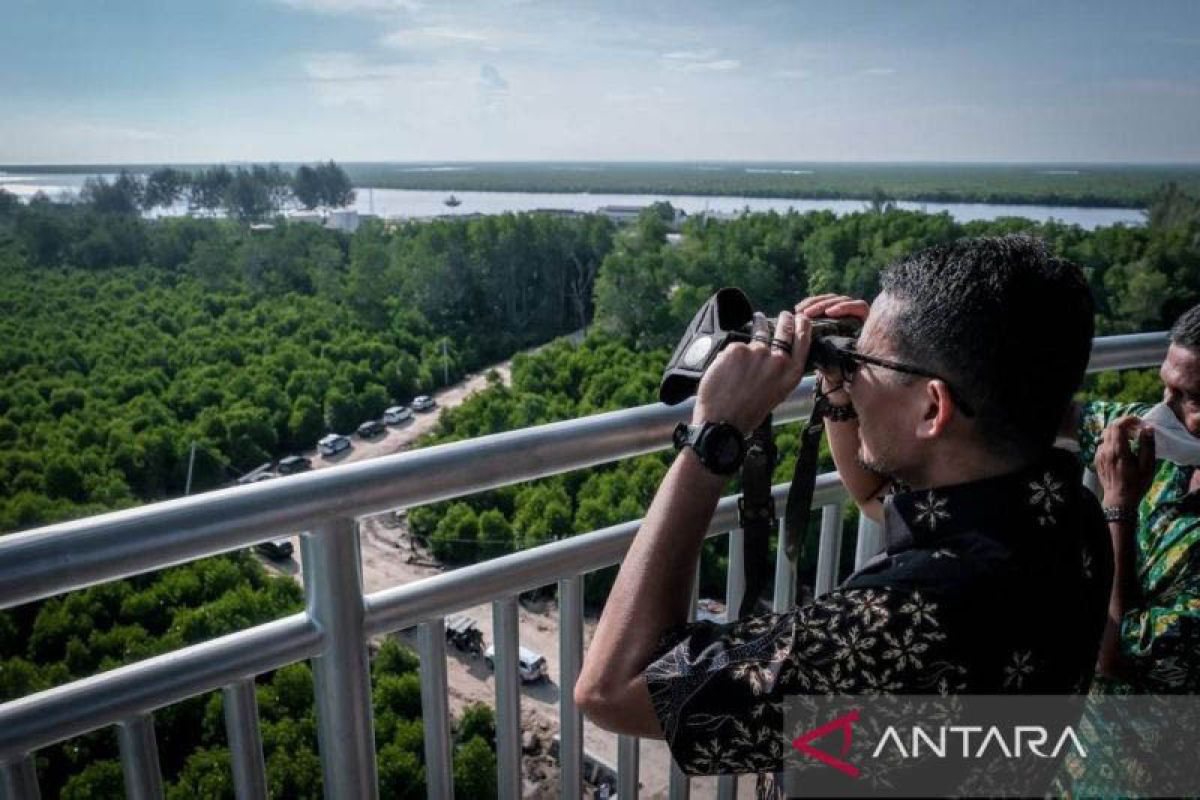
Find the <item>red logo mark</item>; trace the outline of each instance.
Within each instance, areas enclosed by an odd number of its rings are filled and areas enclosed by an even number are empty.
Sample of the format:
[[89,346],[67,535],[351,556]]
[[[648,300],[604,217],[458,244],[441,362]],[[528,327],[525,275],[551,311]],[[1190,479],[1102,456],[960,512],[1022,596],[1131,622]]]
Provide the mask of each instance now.
[[821,726],[813,729],[793,740],[792,745],[796,750],[812,757],[856,779],[860,773],[859,768],[835,756],[811,746],[810,742],[823,737],[835,730],[841,728],[843,735],[843,742],[840,756],[846,756],[851,745],[852,735],[852,723],[858,720],[860,711],[856,709]]

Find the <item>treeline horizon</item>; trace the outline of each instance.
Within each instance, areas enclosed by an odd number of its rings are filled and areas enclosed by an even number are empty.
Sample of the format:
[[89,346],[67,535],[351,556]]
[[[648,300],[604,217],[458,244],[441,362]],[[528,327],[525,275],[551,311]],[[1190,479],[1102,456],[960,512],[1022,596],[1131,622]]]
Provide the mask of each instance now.
[[221,212],[226,217],[247,223],[266,220],[286,209],[337,209],[353,203],[356,194],[346,173],[333,161],[311,165],[299,165],[294,172],[288,172],[277,164],[241,166],[230,169],[223,164],[195,170],[162,166],[144,175],[122,169],[111,181],[103,175],[86,178],[76,200],[100,213],[132,215],[149,213],[159,209],[169,209],[184,201],[190,214],[199,211],[211,216]]
[[[560,193],[673,194],[764,197],[827,200],[887,200],[1098,207],[1142,208],[1161,185],[1173,182],[1190,194],[1200,194],[1200,164],[1129,164],[1054,162],[1008,163],[708,161],[637,162],[622,161],[494,162],[425,161],[421,162],[341,162],[354,187],[447,191],[496,191]],[[18,165],[0,167],[15,174],[35,172],[56,173],[87,172],[95,170],[148,172],[164,167],[193,171],[217,166],[209,164]],[[300,166],[283,162],[285,170]]]

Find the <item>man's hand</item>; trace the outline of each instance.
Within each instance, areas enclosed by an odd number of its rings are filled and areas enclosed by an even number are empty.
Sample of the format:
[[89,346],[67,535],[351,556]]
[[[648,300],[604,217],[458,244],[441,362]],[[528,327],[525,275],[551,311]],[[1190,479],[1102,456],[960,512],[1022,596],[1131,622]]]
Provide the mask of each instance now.
[[[796,314],[801,314],[811,320],[819,319],[824,317],[834,319],[849,317],[857,318],[861,322],[865,322],[870,310],[867,301],[834,294],[821,294],[801,300],[795,307]],[[826,390],[839,386],[842,382],[841,372],[837,369],[821,369],[819,373]]]
[[[1104,492],[1105,505],[1136,508],[1152,483],[1155,471],[1155,444],[1153,428],[1135,416],[1126,416],[1111,423],[1104,431],[1095,458],[1096,471]],[[1138,442],[1138,450],[1134,453],[1131,443],[1135,436]]]
[[[749,435],[796,387],[801,380],[811,341],[811,323],[809,318],[783,311],[778,316],[772,342],[756,341],[749,344],[736,343],[728,345],[717,357],[701,379],[693,414],[693,423],[726,421]],[[756,334],[767,336],[764,317],[756,324]],[[787,348],[775,343],[790,345],[790,355]]]
[[[1152,427],[1135,416],[1127,416],[1115,421],[1105,428],[1094,459],[1095,468],[1103,489],[1105,505],[1136,509],[1152,482],[1155,470],[1155,442]],[[1136,571],[1136,523],[1128,519],[1108,522],[1114,557],[1114,571],[1106,626],[1101,641],[1097,664],[1098,671],[1105,676],[1126,679],[1128,667],[1120,643],[1120,634],[1126,611],[1135,601],[1137,594]],[[1138,443],[1137,453],[1132,450],[1131,441],[1136,436]]]

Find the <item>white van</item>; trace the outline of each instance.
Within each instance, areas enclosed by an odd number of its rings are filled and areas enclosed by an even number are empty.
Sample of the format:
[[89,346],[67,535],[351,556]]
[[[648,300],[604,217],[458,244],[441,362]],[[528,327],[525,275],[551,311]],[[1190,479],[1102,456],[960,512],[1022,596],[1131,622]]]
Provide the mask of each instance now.
[[[544,657],[523,647],[519,647],[518,668],[518,673],[522,682],[530,683],[542,680],[548,677],[547,663]],[[490,645],[484,653],[485,660],[491,670],[495,670],[495,654],[494,645]]]
[[317,447],[318,452],[324,456],[331,456],[351,447],[351,442],[349,438],[339,434],[332,433],[325,436],[318,442]]
[[405,406],[393,406],[386,409],[383,416],[384,422],[389,425],[395,425],[410,419],[413,417],[413,410]]

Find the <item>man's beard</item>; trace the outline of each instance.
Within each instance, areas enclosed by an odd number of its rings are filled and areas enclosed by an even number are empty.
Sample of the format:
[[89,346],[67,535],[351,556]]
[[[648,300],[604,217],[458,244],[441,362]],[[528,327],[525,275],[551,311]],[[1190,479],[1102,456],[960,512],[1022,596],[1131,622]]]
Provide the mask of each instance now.
[[888,481],[894,483],[899,480],[895,474],[894,469],[881,460],[875,459],[865,459],[860,449],[855,456],[856,462],[859,467],[870,473]]

